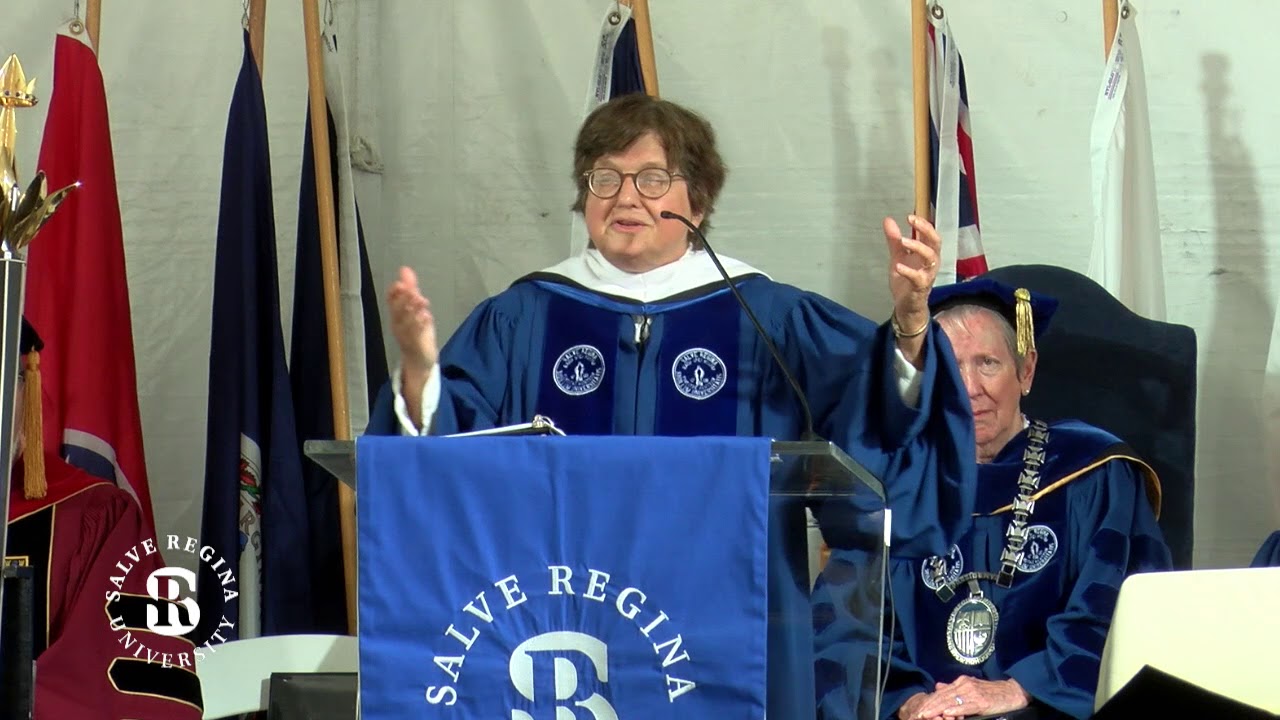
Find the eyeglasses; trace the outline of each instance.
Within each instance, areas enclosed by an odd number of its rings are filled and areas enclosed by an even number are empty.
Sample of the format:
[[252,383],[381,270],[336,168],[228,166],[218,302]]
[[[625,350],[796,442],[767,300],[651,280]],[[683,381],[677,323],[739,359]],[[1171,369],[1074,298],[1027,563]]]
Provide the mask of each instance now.
[[635,173],[623,173],[617,170],[608,168],[598,168],[584,173],[590,193],[602,199],[610,199],[618,195],[621,190],[624,178],[631,177],[639,195],[649,199],[659,199],[669,191],[674,180],[685,179],[683,175],[674,174],[662,168],[648,168]]

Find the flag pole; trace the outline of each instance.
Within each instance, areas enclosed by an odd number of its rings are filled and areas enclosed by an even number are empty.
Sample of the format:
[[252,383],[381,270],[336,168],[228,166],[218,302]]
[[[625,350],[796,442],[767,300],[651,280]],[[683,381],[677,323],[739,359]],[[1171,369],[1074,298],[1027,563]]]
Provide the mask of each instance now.
[[631,8],[637,36],[637,46],[642,75],[646,94],[655,97],[659,96],[659,92],[648,0],[625,0],[624,3]]
[[1118,0],[1102,0],[1104,43],[1104,62],[1110,55],[1119,17],[1119,4]]
[[101,13],[101,0],[88,0],[86,8],[86,18],[85,25],[90,41],[95,54],[99,52],[100,23]]
[[[302,0],[309,93],[310,126],[312,135],[321,249],[321,259],[329,359],[329,377],[332,396],[334,440],[351,440],[350,424],[338,290],[337,239],[331,165],[319,13],[316,0]],[[356,588],[355,505],[354,490],[339,482],[339,504],[348,626],[349,633],[355,633],[356,603]]]
[[911,0],[913,110],[914,132],[914,182],[915,204],[914,211],[917,216],[932,220],[930,212],[931,181],[929,131],[929,113],[927,47],[927,0]]
[[259,78],[263,79],[264,63],[264,44],[266,0],[250,0],[248,12],[248,28],[251,52],[258,70]]

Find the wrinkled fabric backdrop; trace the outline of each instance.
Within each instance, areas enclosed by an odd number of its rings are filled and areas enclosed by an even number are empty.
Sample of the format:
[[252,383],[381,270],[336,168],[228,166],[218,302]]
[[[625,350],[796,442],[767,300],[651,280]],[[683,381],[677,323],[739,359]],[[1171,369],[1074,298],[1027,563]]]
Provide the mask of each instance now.
[[[380,294],[402,263],[418,270],[446,336],[478,301],[525,273],[562,259],[568,253],[571,143],[581,117],[598,29],[609,4],[600,0],[333,0],[331,16],[343,50],[361,207]],[[650,1],[662,95],[700,110],[714,122],[731,171],[711,238],[721,251],[755,264],[780,279],[826,294],[875,319],[889,311],[881,217],[902,217],[912,205],[908,3],[885,0]],[[1264,386],[1280,275],[1272,250],[1280,246],[1280,147],[1272,139],[1280,108],[1267,83],[1274,59],[1267,29],[1280,24],[1280,5],[1260,0],[1221,4],[1145,0],[1137,7],[1150,102],[1170,321],[1192,326],[1199,336],[1200,371],[1196,562],[1202,568],[1245,564],[1269,531],[1280,526],[1280,500]],[[199,535],[213,258],[221,160],[230,93],[241,61],[241,3],[230,0],[103,1],[100,61],[107,86],[126,246],[147,460],[159,531]],[[985,2],[952,3],[950,21],[967,66],[985,249],[991,265],[1040,262],[1086,271],[1093,229],[1089,184],[1088,135],[1103,64],[1100,9],[1095,3]],[[306,82],[300,2],[271,0],[266,25],[265,76],[287,346]],[[0,53],[16,52],[48,103],[54,33],[72,11],[73,0],[4,4]],[[44,118],[44,106],[19,112],[20,178],[31,177]]]

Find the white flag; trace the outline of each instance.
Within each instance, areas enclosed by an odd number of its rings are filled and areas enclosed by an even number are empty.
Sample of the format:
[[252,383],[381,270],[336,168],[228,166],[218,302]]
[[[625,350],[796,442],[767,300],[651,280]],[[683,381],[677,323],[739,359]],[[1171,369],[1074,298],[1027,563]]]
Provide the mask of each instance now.
[[[631,9],[627,4],[611,3],[607,8],[596,47],[596,56],[584,106],[583,118],[610,99],[613,71],[614,51],[619,38],[631,17]],[[576,211],[571,213],[571,222],[569,256],[574,256],[584,252],[587,246],[587,232],[583,216]]]
[[1133,8],[1124,0],[1118,0],[1121,4],[1120,16],[1100,91],[1091,134],[1091,159],[1095,233],[1088,275],[1135,312],[1151,319],[1166,319],[1164,275],[1144,73]]
[[341,325],[344,338],[344,366],[346,374],[350,437],[356,437],[364,433],[369,417],[369,390],[367,378],[366,338],[364,305],[362,301],[363,285],[359,226],[353,174],[349,124],[342,73],[345,63],[336,38],[326,29],[324,47],[326,51],[323,62],[326,98],[329,112],[334,125],[334,147],[330,148],[338,178],[335,199],[335,220],[338,240]]

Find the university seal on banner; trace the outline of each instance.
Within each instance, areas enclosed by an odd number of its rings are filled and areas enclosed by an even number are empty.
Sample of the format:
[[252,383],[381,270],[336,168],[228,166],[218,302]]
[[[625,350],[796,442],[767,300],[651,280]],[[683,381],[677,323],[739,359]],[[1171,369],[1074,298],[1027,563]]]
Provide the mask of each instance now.
[[963,571],[963,556],[958,546],[953,544],[946,556],[932,556],[923,560],[921,566],[921,579],[925,586],[935,591],[944,585],[948,585],[957,582]]
[[606,370],[604,359],[600,351],[591,345],[579,344],[566,349],[558,358],[553,369],[553,379],[557,387],[568,396],[579,396],[589,394],[600,387]]
[[[367,483],[358,506],[360,535],[361,568],[360,621],[361,717],[365,720],[593,720],[762,718],[767,707],[769,606],[766,556],[770,446],[767,438],[605,437],[477,437],[465,443],[432,436],[410,443],[394,437],[362,437],[358,463]],[[713,506],[718,512],[701,520],[707,535],[743,537],[743,543],[719,543],[703,552],[689,554],[684,518],[670,508]],[[550,345],[538,375],[545,384],[554,360],[577,340]],[[654,357],[668,401],[673,395],[663,375],[680,349]],[[577,356],[560,371],[570,376],[580,362],[584,379],[600,366]],[[594,397],[609,393],[614,380],[606,375]],[[613,349],[603,342],[595,345],[609,362]],[[803,601],[795,609],[807,620],[811,607]],[[419,543],[423,528],[430,528],[433,542]],[[431,483],[420,482],[429,467]],[[625,516],[626,523],[601,521]]]
[[[620,581],[614,573],[588,567],[584,573],[566,565],[547,565],[547,576],[522,580],[517,574],[498,579],[466,602],[442,634],[446,639],[437,643],[425,696],[428,705],[450,708],[466,698],[462,685],[470,652],[493,653],[496,647],[505,656],[495,664],[493,657],[479,660],[480,668],[506,667],[508,681],[517,694],[507,716],[514,720],[533,720],[553,712],[555,717],[573,716],[570,706],[583,709],[592,720],[618,720],[621,716],[614,705],[616,697],[635,699],[649,692],[665,700],[668,708],[698,687],[697,681],[681,676],[694,669],[679,624],[651,601],[645,591]],[[558,624],[564,628],[530,634],[531,628]],[[488,695],[496,695],[490,679],[485,680]],[[507,614],[520,617],[506,622]]]
[[1058,540],[1053,530],[1045,525],[1035,525],[1027,528],[1021,557],[1018,566],[1019,570],[1026,573],[1033,573],[1042,569],[1052,560],[1058,548]]
[[712,351],[702,348],[691,348],[679,354],[672,365],[672,377],[678,391],[684,396],[697,400],[704,400],[713,396],[723,388],[727,379],[727,371],[724,362]]

